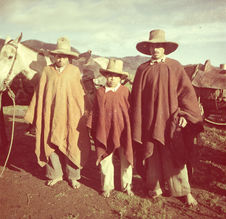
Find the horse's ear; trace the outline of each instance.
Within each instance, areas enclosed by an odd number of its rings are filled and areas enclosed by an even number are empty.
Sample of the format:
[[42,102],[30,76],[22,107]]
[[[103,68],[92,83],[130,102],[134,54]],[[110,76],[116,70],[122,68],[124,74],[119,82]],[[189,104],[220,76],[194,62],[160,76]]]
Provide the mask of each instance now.
[[15,40],[16,43],[20,43],[20,42],[22,38],[22,34],[21,32],[20,36],[18,36]]

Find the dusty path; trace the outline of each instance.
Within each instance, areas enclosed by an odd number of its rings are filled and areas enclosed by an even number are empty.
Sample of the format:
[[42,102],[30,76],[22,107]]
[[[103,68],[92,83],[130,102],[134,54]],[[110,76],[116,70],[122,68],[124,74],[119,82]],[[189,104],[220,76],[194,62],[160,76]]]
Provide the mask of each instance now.
[[[135,196],[131,198],[119,191],[119,185],[116,183],[116,191],[114,191],[110,198],[106,199],[99,195],[100,176],[98,168],[95,165],[95,155],[92,151],[88,162],[82,173],[81,188],[77,190],[73,190],[65,180],[52,187],[45,186],[44,170],[37,165],[35,161],[34,150],[34,137],[24,136],[24,132],[27,126],[22,119],[26,107],[18,106],[15,130],[15,137],[12,151],[8,165],[2,178],[0,178],[0,219],[12,219],[23,218],[46,219],[51,218],[62,219],[102,218],[106,219],[111,218],[200,218],[225,218],[226,208],[226,162],[225,129],[218,129],[207,127],[201,137],[198,143],[197,148],[198,159],[195,165],[194,177],[192,182],[193,192],[199,203],[199,207],[191,208],[187,207],[182,200],[170,197],[166,197],[153,201],[147,198],[142,188],[142,181],[138,176],[134,175],[133,182]],[[12,107],[8,107],[4,109],[6,122],[8,125],[7,131],[10,135]],[[4,156],[1,148],[0,159],[0,169],[1,171],[4,160]],[[118,176],[116,171],[116,178]]]

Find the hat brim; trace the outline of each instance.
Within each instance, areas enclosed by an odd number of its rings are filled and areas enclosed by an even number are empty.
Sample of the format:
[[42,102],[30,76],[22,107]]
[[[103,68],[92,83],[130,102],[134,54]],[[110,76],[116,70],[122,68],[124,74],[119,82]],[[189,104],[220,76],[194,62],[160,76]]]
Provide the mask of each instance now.
[[167,55],[173,52],[178,48],[178,44],[174,42],[165,42],[167,41],[161,42],[146,41],[142,41],[142,42],[137,43],[136,48],[138,51],[144,54],[149,55],[153,55],[150,52],[150,46],[152,45],[161,44],[162,46],[165,50],[165,54]]
[[120,76],[121,77],[125,78],[129,76],[128,72],[117,72],[104,69],[100,68],[102,69],[99,69],[100,73],[104,76],[108,75],[106,74],[111,74],[112,73]]
[[70,56],[73,58],[78,58],[79,56],[79,54],[75,52],[73,52],[62,50],[52,50],[54,51],[49,51],[51,54],[56,55],[58,54]]

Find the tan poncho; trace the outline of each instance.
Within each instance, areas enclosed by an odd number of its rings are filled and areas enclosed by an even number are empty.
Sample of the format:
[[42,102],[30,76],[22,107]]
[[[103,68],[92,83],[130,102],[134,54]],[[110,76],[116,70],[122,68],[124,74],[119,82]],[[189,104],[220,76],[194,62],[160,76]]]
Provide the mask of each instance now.
[[90,148],[90,143],[87,130],[85,124],[84,112],[85,110],[84,92],[80,80],[80,72],[78,68],[70,64],[68,64],[62,73],[57,72],[52,64],[44,68],[39,84],[35,92],[25,117],[26,121],[35,125],[36,129],[36,142],[35,153],[40,166],[44,166],[48,161],[49,156],[57,148],[71,160],[78,168],[82,168],[86,162]]

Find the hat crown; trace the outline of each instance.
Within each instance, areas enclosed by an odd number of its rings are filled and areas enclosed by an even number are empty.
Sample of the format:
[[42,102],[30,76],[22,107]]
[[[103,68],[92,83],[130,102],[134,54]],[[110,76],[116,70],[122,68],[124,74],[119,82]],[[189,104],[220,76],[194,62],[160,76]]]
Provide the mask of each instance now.
[[149,35],[149,39],[150,40],[144,41],[137,43],[136,47],[138,51],[144,54],[148,55],[152,55],[150,51],[150,46],[152,46],[156,44],[161,44],[161,48],[162,46],[165,50],[165,55],[167,55],[173,52],[177,49],[178,45],[176,42],[166,41],[165,36],[165,31],[164,31],[160,29],[156,29],[151,31],[150,31]]
[[167,41],[165,39],[165,32],[162,30],[153,30],[150,32],[149,39],[150,41],[155,42],[163,42]]
[[79,54],[76,52],[71,51],[71,45],[69,39],[65,37],[62,37],[58,38],[57,42],[56,49],[52,51],[49,52],[54,55],[61,54],[63,54],[71,57],[72,58],[78,58]]
[[66,37],[62,37],[58,39],[57,42],[57,49],[60,50],[71,51],[71,47],[70,42]]
[[128,72],[124,72],[123,69],[123,61],[118,59],[112,58],[110,58],[106,69],[101,68],[100,70],[100,74],[101,72],[105,77],[108,74],[113,74],[111,73],[118,74],[122,77],[128,77]]
[[108,65],[106,70],[114,72],[123,72],[123,62],[122,60],[112,59],[112,57],[109,61]]

